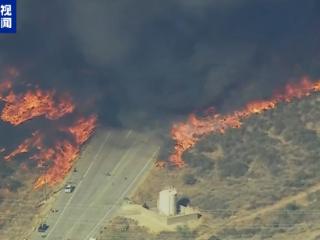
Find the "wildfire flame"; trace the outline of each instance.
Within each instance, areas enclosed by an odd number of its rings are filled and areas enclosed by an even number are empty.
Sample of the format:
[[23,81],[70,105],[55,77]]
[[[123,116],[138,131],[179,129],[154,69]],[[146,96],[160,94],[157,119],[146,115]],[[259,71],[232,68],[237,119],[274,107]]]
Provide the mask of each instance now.
[[43,137],[38,130],[32,134],[32,137],[26,139],[13,151],[9,154],[4,157],[4,159],[8,161],[13,159],[15,157],[20,154],[29,152],[32,148],[34,148],[41,149],[43,146],[42,141],[43,143]]
[[83,144],[88,138],[94,129],[96,125],[97,118],[96,115],[93,115],[85,119],[84,117],[79,119],[71,126],[67,128],[63,128],[62,131],[64,131],[68,132],[74,136],[76,143],[81,144]]
[[[54,143],[49,146],[45,143],[46,135],[42,130],[37,130],[32,133],[32,136],[26,139],[15,149],[4,156],[4,160],[9,161],[13,159],[18,155],[24,153],[29,155],[29,159],[36,162],[38,167],[44,169],[45,172],[35,181],[34,188],[39,188],[46,183],[51,186],[61,182],[72,167],[75,160],[79,154],[81,145],[85,143],[93,133],[97,123],[97,115],[92,115],[88,117],[81,117],[75,120],[70,126],[64,127],[58,126],[56,131],[65,132],[72,138],[66,137],[53,141]],[[16,94],[12,89],[13,85],[11,81],[4,81],[0,83],[0,100],[5,103],[0,116],[1,120],[8,122],[15,126],[23,123],[36,117],[43,116],[50,120],[55,120],[65,115],[74,111],[75,107],[71,99],[68,95],[59,96],[53,91],[45,91],[38,88],[34,90],[30,90],[24,93]],[[1,148],[1,152],[6,150]]]
[[270,100],[264,100],[251,102],[246,105],[243,109],[224,115],[217,114],[210,111],[209,115],[201,118],[193,114],[190,115],[186,122],[179,122],[174,124],[171,130],[171,136],[175,143],[174,150],[169,159],[170,163],[178,167],[183,167],[185,163],[182,158],[183,153],[194,146],[200,139],[202,137],[212,133],[223,133],[230,128],[237,128],[241,127],[242,121],[254,114],[258,114],[267,110],[273,109],[281,102],[290,102],[294,99],[299,99],[311,95],[312,93],[320,91],[320,81],[314,82],[311,81],[307,78],[303,78],[300,82],[293,84],[292,83],[287,85],[282,93],[275,94]]
[[14,125],[18,125],[26,121],[39,116],[43,115],[50,120],[54,120],[59,118],[65,115],[65,114],[73,112],[74,108],[74,105],[71,100],[70,97],[66,96],[57,98],[54,91],[43,91],[39,89],[35,89],[37,90],[27,92],[23,94],[16,94],[12,91],[5,97],[1,97],[5,104],[1,114],[1,119]]
[[37,162],[38,167],[42,167],[47,170],[43,175],[39,177],[34,186],[36,189],[46,183],[51,186],[55,185],[63,180],[65,176],[70,170],[75,160],[79,153],[81,144],[82,144],[88,140],[95,128],[97,119],[95,115],[93,115],[86,118],[82,118],[76,121],[73,125],[68,128],[70,134],[73,138],[74,141],[66,140],[56,141],[53,147],[47,147],[44,143],[44,135],[37,131],[33,133],[31,137],[25,140],[12,152],[3,158],[8,161],[20,154],[29,152],[33,149],[38,151],[28,158]]
[[74,144],[67,140],[57,142],[54,148],[50,148],[42,151],[38,154],[33,156],[32,159],[35,159],[39,161],[52,161],[52,165],[47,172],[38,179],[35,184],[35,188],[40,188],[43,184],[47,183],[52,186],[62,181],[67,173],[69,172],[72,167],[74,162],[78,155],[80,151],[80,146],[87,141],[92,134],[96,126],[97,119],[96,115],[92,115],[87,118],[82,118],[76,121],[72,126],[68,128],[69,132],[74,138]]
[[73,144],[66,140],[61,142],[57,142],[55,146],[42,151],[38,154],[33,156],[32,158],[41,161],[52,161],[52,166],[41,176],[37,180],[34,185],[35,189],[39,188],[47,183],[50,187],[62,181],[67,173],[69,172],[73,165],[74,161],[78,155],[79,151],[79,146]]

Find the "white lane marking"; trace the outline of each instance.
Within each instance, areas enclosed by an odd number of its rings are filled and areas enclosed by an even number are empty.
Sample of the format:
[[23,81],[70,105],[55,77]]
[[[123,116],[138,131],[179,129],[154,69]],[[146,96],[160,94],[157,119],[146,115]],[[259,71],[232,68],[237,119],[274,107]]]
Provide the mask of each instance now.
[[85,239],[87,239],[89,240],[90,237],[94,237],[92,235],[99,227],[105,220],[112,211],[122,199],[130,190],[130,189],[136,181],[143,173],[144,171],[148,166],[152,160],[154,160],[155,155],[159,152],[160,146],[152,155],[151,157],[145,165],[136,176],[126,189],[121,195],[114,205],[109,209],[105,215],[88,234]]
[[49,237],[56,227],[64,213],[79,189],[85,176],[88,172],[97,158],[98,156],[101,152],[104,146],[109,138],[110,135],[110,131],[105,138],[104,141],[99,148],[97,153],[95,155],[93,159],[94,159],[85,173],[83,177],[78,184],[75,190],[72,194],[72,195],[69,199],[61,212],[61,213],[57,219],[54,225],[52,226],[51,231],[48,232],[47,237],[48,239]]
[[[116,166],[112,171],[111,174],[113,180],[117,170],[122,166],[122,167],[125,166],[130,163],[130,161],[122,162],[125,160],[129,153],[135,152],[134,153],[135,155],[138,151],[138,149],[133,149],[130,147],[121,158],[121,159]],[[104,196],[105,194],[109,189],[106,187],[109,187],[112,183],[113,182],[109,180],[104,190],[100,192],[100,193],[96,198],[95,196],[96,201],[94,201],[88,206],[92,207],[96,202],[100,200],[101,196]]]
[[[123,161],[132,150],[137,151],[137,149],[133,149],[130,147],[131,148],[127,149],[118,162],[111,172],[111,175],[114,175],[115,173],[120,167]],[[73,225],[68,231],[66,235],[67,236],[71,234],[71,233],[79,222],[83,217],[86,212],[84,210],[83,212],[80,216],[73,224]],[[111,185],[112,181],[109,180],[107,183],[107,186],[106,186],[104,191],[99,192],[97,197],[95,197],[98,201],[100,198],[100,197],[104,195],[107,190],[110,190],[106,187]],[[92,201],[88,207],[92,209],[92,206],[97,202],[93,200]],[[87,207],[86,210],[88,209]]]
[[83,176],[83,178],[85,178],[89,172],[95,161],[100,154],[103,148],[110,136],[110,131],[105,138],[103,142],[100,146],[98,150],[93,159],[93,160],[86,171]]
[[[111,171],[111,175],[114,175],[117,170],[118,170],[121,165],[122,161],[126,158],[130,151],[131,152],[130,150],[132,150],[131,148],[131,146],[124,154],[118,162],[114,169]],[[137,151],[138,150],[134,149],[133,150]]]
[[94,163],[94,161],[92,161],[87,170],[83,176],[82,178],[85,178],[90,170]]
[[125,137],[127,140],[130,135],[131,135],[132,131],[133,130],[129,130]]

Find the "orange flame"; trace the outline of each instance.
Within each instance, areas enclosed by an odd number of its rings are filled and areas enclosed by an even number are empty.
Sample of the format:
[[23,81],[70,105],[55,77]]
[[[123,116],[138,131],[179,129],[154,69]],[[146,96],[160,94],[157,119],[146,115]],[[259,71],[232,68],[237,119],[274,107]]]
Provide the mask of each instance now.
[[43,142],[42,136],[39,131],[37,131],[32,134],[32,137],[26,139],[13,151],[9,154],[4,157],[4,159],[8,161],[13,159],[15,157],[20,154],[29,152],[31,149],[32,148],[36,148],[40,149],[43,147],[42,140]]
[[57,119],[65,115],[65,114],[73,112],[74,108],[74,105],[71,100],[68,96],[61,97],[56,99],[55,92],[53,91],[43,91],[39,89],[34,90],[26,92],[27,93],[15,95],[12,91],[5,97],[0,98],[6,102],[1,114],[1,119],[14,125],[18,125],[26,121],[39,116],[43,115],[47,118],[52,120]]
[[203,118],[199,118],[195,115],[191,114],[186,122],[179,122],[174,124],[171,130],[171,136],[175,142],[174,150],[169,159],[170,163],[177,167],[181,167],[185,164],[182,158],[183,153],[194,146],[199,140],[202,137],[212,133],[223,133],[230,128],[238,128],[242,125],[242,120],[251,116],[251,115],[275,108],[280,102],[290,102],[294,99],[299,99],[311,95],[312,93],[320,91],[320,81],[312,82],[307,78],[303,78],[299,83],[292,84],[288,84],[283,92],[284,93],[277,94],[269,100],[256,101],[248,103],[242,110],[225,115],[216,114],[212,113]]
[[45,174],[40,177],[36,182],[34,186],[36,189],[42,186],[46,183],[51,186],[61,182],[72,167],[74,162],[78,155],[80,150],[80,145],[87,141],[93,132],[96,126],[97,117],[93,115],[86,118],[82,118],[78,120],[71,126],[67,128],[68,132],[72,135],[75,141],[75,145],[66,140],[55,143],[57,144],[52,148],[40,151],[40,153],[31,157],[41,163],[51,161],[52,165]]
[[[92,115],[88,117],[82,117],[74,122],[72,125],[64,128],[59,128],[56,130],[67,132],[72,138],[57,140],[50,147],[45,141],[45,134],[39,130],[35,131],[30,138],[25,139],[16,149],[4,156],[5,161],[10,161],[18,155],[25,153],[29,153],[29,159],[35,161],[38,167],[46,168],[45,173],[36,180],[34,187],[38,188],[47,182],[50,187],[60,182],[70,170],[74,162],[80,151],[81,145],[87,141],[95,129],[97,122],[97,115]],[[25,93],[15,94],[12,89],[12,81],[4,81],[0,83],[0,100],[5,103],[0,116],[1,120],[8,122],[15,126],[39,116],[43,116],[50,120],[54,120],[62,117],[66,114],[74,111],[75,107],[70,97],[66,95],[62,96],[57,96],[55,91],[45,91],[38,89],[30,90]],[[0,152],[6,151],[1,148]]]
[[47,183],[50,187],[62,181],[67,173],[69,172],[73,165],[74,161],[78,155],[79,151],[79,146],[74,145],[65,139],[64,141],[59,142],[52,148],[47,149],[42,151],[38,154],[33,156],[32,158],[40,162],[52,162],[52,166],[50,166],[48,170],[41,176],[37,180],[34,185],[35,189],[39,188]]
[[79,144],[83,144],[88,138],[91,134],[95,128],[97,120],[97,119],[96,115],[92,115],[87,118],[82,117],[75,122],[74,125],[67,128],[63,128],[62,131],[65,131],[69,133],[74,136],[75,140],[75,142]]
[[74,137],[74,142],[67,140],[56,141],[53,147],[46,147],[43,142],[44,138],[44,135],[40,134],[40,131],[36,131],[31,137],[25,140],[13,151],[9,154],[5,156],[5,160],[11,160],[19,154],[30,152],[33,148],[38,151],[29,157],[29,159],[36,161],[39,167],[48,167],[45,174],[39,177],[34,186],[36,189],[47,183],[50,187],[62,181],[67,173],[70,171],[75,160],[79,153],[81,144],[82,144],[88,140],[96,126],[97,116],[93,115],[87,118],[82,118],[76,121],[73,125],[68,128],[69,132]]

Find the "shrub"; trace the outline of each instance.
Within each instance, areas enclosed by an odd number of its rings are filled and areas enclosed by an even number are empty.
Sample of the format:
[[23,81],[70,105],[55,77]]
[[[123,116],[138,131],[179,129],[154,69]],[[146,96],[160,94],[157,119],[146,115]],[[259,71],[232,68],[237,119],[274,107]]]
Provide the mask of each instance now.
[[187,174],[183,176],[183,180],[184,184],[190,185],[194,185],[197,181],[197,179],[191,174]]

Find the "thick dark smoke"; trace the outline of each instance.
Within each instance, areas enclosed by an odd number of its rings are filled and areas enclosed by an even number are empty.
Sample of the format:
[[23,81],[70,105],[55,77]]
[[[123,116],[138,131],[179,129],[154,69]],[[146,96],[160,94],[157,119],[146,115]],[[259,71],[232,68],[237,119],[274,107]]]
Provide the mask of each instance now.
[[270,0],[266,1],[248,0],[107,0],[90,0],[48,1],[34,0],[32,1],[18,1],[18,34],[10,36],[1,36],[0,53],[0,65],[15,65],[22,73],[18,81],[34,82],[46,87],[70,91],[83,106],[83,111],[95,109],[104,123],[123,125],[128,127],[145,125],[182,116],[194,110],[203,109],[212,105],[223,111],[236,107],[251,99],[268,97],[276,87],[282,86],[286,81],[294,80],[306,74],[316,77],[320,75],[319,67],[320,61],[320,5],[318,0]]

